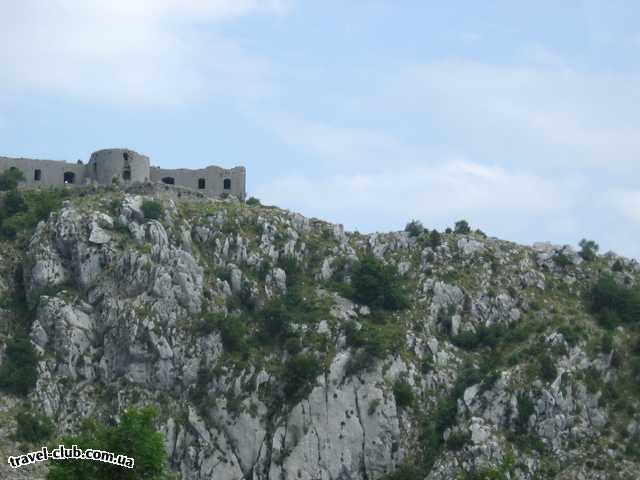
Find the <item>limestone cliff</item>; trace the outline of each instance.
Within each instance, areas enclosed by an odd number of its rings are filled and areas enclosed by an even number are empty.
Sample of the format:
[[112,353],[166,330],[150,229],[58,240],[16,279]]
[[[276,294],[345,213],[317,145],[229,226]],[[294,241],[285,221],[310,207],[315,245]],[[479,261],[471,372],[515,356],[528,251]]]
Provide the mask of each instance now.
[[[0,278],[2,351],[21,316],[28,316],[28,335],[39,354],[37,384],[27,397],[31,408],[54,419],[57,434],[73,431],[85,416],[113,419],[128,406],[153,404],[159,407],[170,465],[183,479],[326,480],[377,480],[398,471],[398,478],[442,479],[471,478],[633,479],[640,470],[640,453],[631,446],[640,439],[640,403],[637,390],[635,329],[627,324],[607,331],[593,316],[586,301],[590,287],[606,273],[630,288],[638,284],[639,263],[610,254],[586,262],[569,247],[540,244],[528,247],[488,237],[481,233],[432,235],[401,232],[365,235],[345,231],[339,226],[271,207],[251,206],[232,200],[177,199],[164,192],[147,192],[164,206],[160,219],[144,218],[142,195],[107,190],[71,198],[24,242],[1,241]],[[395,309],[357,303],[350,282],[360,261],[368,254],[393,270],[409,303]],[[19,397],[1,395],[0,449],[4,459],[20,447],[10,436]],[[46,474],[43,468],[16,473],[2,466],[2,478],[28,478]],[[504,477],[479,477],[490,468]]]

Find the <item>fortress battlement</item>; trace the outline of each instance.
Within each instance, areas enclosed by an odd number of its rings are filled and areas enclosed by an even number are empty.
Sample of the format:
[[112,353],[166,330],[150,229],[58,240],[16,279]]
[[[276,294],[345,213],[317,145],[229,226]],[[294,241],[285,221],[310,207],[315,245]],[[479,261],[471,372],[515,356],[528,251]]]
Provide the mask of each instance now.
[[138,182],[161,182],[166,184],[191,188],[211,197],[218,197],[228,193],[244,200],[246,193],[246,171],[244,167],[236,167],[228,169],[213,165],[202,169],[165,169],[150,165],[150,158],[132,150],[119,148],[99,150],[93,153],[86,164],[81,161],[74,162],[23,158],[0,157],[0,172],[13,167],[24,173],[25,181],[20,183],[20,188],[31,188],[98,184],[103,185],[111,185],[116,182],[124,186]]

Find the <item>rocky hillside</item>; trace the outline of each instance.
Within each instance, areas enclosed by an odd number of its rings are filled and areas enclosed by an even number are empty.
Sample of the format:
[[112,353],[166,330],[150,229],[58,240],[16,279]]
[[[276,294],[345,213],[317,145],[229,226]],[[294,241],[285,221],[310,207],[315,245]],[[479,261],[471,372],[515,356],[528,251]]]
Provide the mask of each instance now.
[[[610,254],[585,260],[571,248],[536,243],[532,248],[488,237],[481,232],[439,234],[417,228],[405,232],[365,235],[277,208],[243,204],[234,200],[206,200],[176,189],[144,186],[125,193],[112,189],[86,190],[68,199],[44,222],[0,242],[0,342],[4,373],[19,367],[24,385],[6,384],[0,400],[1,478],[35,478],[46,475],[46,465],[34,470],[9,471],[5,457],[30,448],[12,436],[18,411],[42,412],[52,420],[57,435],[75,431],[83,418],[116,419],[127,407],[157,405],[171,468],[183,479],[323,480],[444,479],[636,479],[640,470],[640,336],[633,320],[639,315],[633,302],[640,273],[639,263]],[[32,384],[24,355],[16,362],[16,350],[35,348]]]

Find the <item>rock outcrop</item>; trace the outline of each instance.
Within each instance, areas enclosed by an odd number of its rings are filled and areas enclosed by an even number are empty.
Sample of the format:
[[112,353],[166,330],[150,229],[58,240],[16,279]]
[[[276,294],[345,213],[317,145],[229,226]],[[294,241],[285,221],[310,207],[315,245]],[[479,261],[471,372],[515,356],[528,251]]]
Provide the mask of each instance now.
[[[628,327],[617,328],[611,348],[601,348],[601,337],[609,334],[595,320],[582,299],[603,272],[622,276],[620,281],[635,286],[640,270],[636,262],[609,255],[586,263],[572,248],[539,243],[530,248],[476,234],[443,234],[440,245],[404,232],[368,235],[345,232],[341,227],[274,208],[250,207],[233,200],[179,201],[158,197],[165,207],[161,219],[145,219],[141,195],[101,193],[90,198],[72,199],[38,226],[24,249],[7,241],[3,247],[0,294],[20,296],[14,275],[22,275],[25,308],[33,313],[28,336],[40,355],[37,384],[28,397],[31,407],[54,419],[58,434],[74,431],[85,416],[114,417],[130,406],[157,404],[171,468],[185,479],[324,480],[378,480],[404,467],[425,480],[457,479],[492,468],[505,477],[468,477],[525,479],[544,478],[580,479],[637,478],[640,461],[631,444],[640,438],[640,402],[625,390],[633,356],[627,346],[635,337]],[[406,308],[384,311],[348,299],[354,270],[365,252],[394,269],[410,301]],[[318,366],[313,377],[298,385],[288,365],[307,354]],[[4,340],[15,317],[11,305],[0,306]],[[17,248],[19,253],[7,258],[8,248]],[[239,325],[237,335],[224,325]]]

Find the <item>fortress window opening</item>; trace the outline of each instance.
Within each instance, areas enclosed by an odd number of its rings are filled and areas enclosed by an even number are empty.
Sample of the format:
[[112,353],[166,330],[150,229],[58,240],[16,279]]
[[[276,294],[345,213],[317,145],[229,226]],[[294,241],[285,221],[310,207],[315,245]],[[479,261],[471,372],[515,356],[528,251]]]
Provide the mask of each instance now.
[[231,180],[227,178],[225,180],[224,178],[223,186],[224,190],[230,190],[231,188]]
[[42,173],[40,169],[35,169],[34,174],[34,181],[41,181]]
[[205,189],[206,187],[206,183],[205,179],[202,178],[198,180],[198,189]]
[[161,181],[166,184],[170,185],[174,185],[175,183],[175,179],[172,177],[163,177]]
[[63,178],[64,184],[71,184],[75,183],[75,173],[73,172],[64,172],[64,174]]
[[122,176],[123,180],[128,181],[132,180],[131,179],[131,170],[129,162],[129,155],[126,151],[123,154],[124,163]]

